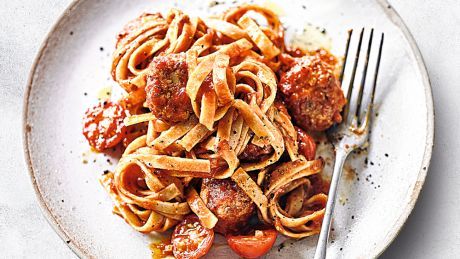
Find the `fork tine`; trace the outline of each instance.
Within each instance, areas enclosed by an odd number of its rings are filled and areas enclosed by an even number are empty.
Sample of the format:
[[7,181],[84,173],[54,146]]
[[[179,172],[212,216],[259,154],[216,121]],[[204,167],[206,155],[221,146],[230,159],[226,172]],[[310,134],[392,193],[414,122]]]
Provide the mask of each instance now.
[[344,63],[342,67],[341,73],[339,79],[339,80],[342,85],[343,81],[343,78],[346,65],[347,57],[348,57],[349,47],[353,31],[353,29],[352,29],[348,31],[348,36],[346,46],[344,59]]
[[357,119],[358,125],[360,122],[360,113],[363,96],[365,81],[366,83],[367,69],[368,71],[369,58],[371,50],[373,37],[374,29],[371,29],[371,33],[370,33],[367,51],[366,55],[365,62],[362,74],[361,83],[359,89],[358,100],[356,109],[355,114]]
[[[334,127],[326,133],[332,141],[335,151],[335,160],[325,210],[314,258],[317,259],[322,259],[326,258],[326,254],[328,243],[328,239],[336,201],[338,188],[345,162],[350,152],[364,146],[368,140],[370,132],[370,121],[375,94],[382,53],[384,38],[384,34],[382,33],[376,64],[374,75],[371,95],[371,99],[368,104],[368,108],[365,115],[365,121],[360,125],[356,125],[357,117],[353,115],[352,119],[348,115],[350,108],[350,102],[346,105],[344,110],[346,117],[344,117],[347,125],[342,124],[342,127]],[[361,32],[360,39],[358,44],[356,56],[349,87],[347,97],[348,101],[351,99],[353,84],[359,58],[364,30]],[[367,73],[370,53],[370,49],[373,36],[373,30],[372,30],[366,58],[363,73]],[[365,79],[362,79],[360,89],[364,88]],[[362,92],[358,98],[362,99]]]
[[372,90],[371,99],[371,105],[373,105],[375,94],[376,87],[377,81],[380,65],[381,58],[383,46],[384,40],[384,33],[381,34],[381,39],[380,43],[379,50],[376,67],[375,70],[373,86]]
[[359,41],[358,43],[357,52],[355,56],[354,65],[353,63],[353,68],[349,85],[347,92],[347,103],[344,110],[343,117],[344,121],[349,121],[348,115],[350,110],[350,106],[352,94],[353,87],[357,68],[360,54],[361,50],[362,41],[364,32],[364,28],[362,28],[360,35]]
[[368,107],[365,116],[365,120],[363,124],[362,126],[361,124],[361,129],[364,130],[367,128],[370,118],[370,117],[372,113],[374,100],[377,82],[379,71],[382,53],[383,46],[384,40],[384,33],[382,33],[379,48],[375,70],[374,75],[372,90],[370,104],[369,102]]

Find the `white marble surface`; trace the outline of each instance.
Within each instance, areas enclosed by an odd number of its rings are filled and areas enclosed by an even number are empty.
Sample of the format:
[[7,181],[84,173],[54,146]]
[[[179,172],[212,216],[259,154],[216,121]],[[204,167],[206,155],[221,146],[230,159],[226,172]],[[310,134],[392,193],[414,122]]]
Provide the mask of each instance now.
[[[399,236],[384,254],[382,258],[454,258],[460,254],[460,225],[457,221],[460,217],[460,161],[456,159],[460,151],[460,122],[459,118],[460,108],[456,101],[460,99],[460,63],[458,59],[460,55],[460,16],[460,2],[456,0],[435,1],[421,0],[391,0],[391,4],[403,17],[418,43],[425,60],[432,83],[436,114],[436,130],[435,145],[432,162],[424,188],[413,213]],[[0,145],[3,151],[0,156],[0,242],[0,258],[76,258],[74,254],[50,227],[40,212],[23,159],[21,126],[22,105],[23,93],[31,64],[43,38],[52,24],[71,0],[31,0],[13,1],[1,0],[0,5],[0,113],[3,118],[0,124]]]

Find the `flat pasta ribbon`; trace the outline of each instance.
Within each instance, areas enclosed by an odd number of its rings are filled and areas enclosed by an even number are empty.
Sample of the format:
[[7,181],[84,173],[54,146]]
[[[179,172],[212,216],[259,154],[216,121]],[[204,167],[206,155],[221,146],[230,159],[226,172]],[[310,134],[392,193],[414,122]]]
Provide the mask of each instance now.
[[[293,238],[302,238],[319,232],[328,195],[318,191],[318,175],[325,163],[321,160],[307,161],[299,152],[296,130],[288,113],[279,97],[277,83],[284,52],[284,32],[278,17],[271,10],[255,5],[246,4],[229,10],[221,15],[208,18],[191,17],[176,9],[172,9],[165,15],[147,13],[129,23],[119,35],[112,61],[111,73],[113,78],[126,92],[121,102],[131,114],[123,120],[128,132],[133,131],[114,173],[105,174],[99,179],[113,201],[114,211],[136,230],[143,233],[168,231],[190,213],[195,213],[205,228],[213,228],[218,222],[217,216],[212,213],[197,191],[201,178],[232,179],[257,206],[260,220],[275,227],[280,233]],[[147,95],[145,89],[155,58],[175,53],[184,53],[186,66],[187,81],[177,83],[178,88],[167,92],[173,98],[176,90],[186,98],[187,103],[180,103],[176,106],[187,105],[190,116],[177,122],[163,121],[161,116],[151,106],[152,112],[145,112]],[[265,151],[254,159],[245,158],[245,154],[253,149]],[[169,79],[167,74],[164,79],[166,87]],[[136,127],[144,130],[136,132]]]

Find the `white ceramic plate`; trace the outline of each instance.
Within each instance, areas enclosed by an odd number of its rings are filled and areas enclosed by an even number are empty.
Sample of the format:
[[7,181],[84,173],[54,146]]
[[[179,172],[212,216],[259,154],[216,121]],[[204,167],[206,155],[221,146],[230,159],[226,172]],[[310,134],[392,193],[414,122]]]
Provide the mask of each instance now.
[[[151,237],[136,232],[122,220],[111,213],[112,204],[108,196],[98,183],[97,178],[104,170],[113,168],[116,161],[112,157],[90,153],[88,146],[81,133],[81,119],[86,108],[97,102],[101,87],[116,85],[109,79],[110,55],[114,48],[116,34],[127,21],[134,18],[144,11],[165,11],[174,5],[193,15],[205,15],[225,9],[231,2],[220,4],[210,9],[208,1],[185,1],[178,3],[172,1],[126,0],[80,0],[71,4],[50,32],[39,53],[31,72],[24,103],[24,136],[25,152],[32,180],[41,206],[51,225],[76,254],[82,257],[117,258],[150,258],[148,246]],[[431,155],[433,139],[433,107],[430,85],[422,59],[412,38],[398,15],[384,0],[376,1],[363,0],[349,1],[338,0],[320,1],[281,1],[275,1],[283,14],[282,19],[290,33],[303,28],[306,22],[326,28],[332,38],[333,48],[339,51],[345,40],[346,31],[350,28],[373,27],[379,32],[384,31],[386,38],[376,101],[378,115],[374,120],[367,166],[363,162],[364,157],[356,157],[352,166],[356,168],[357,176],[346,172],[341,184],[339,204],[336,209],[332,235],[333,242],[328,249],[328,258],[370,258],[378,256],[396,236],[412,209],[423,184]],[[267,257],[273,258],[283,256],[308,258],[312,256],[316,242],[316,236],[291,244],[284,244],[284,248],[275,247]],[[222,255],[233,256],[226,246],[216,246],[211,252],[211,256]]]

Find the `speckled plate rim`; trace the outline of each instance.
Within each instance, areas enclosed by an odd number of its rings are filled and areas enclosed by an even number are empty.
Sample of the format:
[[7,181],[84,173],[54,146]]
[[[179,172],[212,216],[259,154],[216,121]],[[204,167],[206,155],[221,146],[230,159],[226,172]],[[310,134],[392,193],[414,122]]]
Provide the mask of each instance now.
[[[396,222],[393,229],[388,233],[384,242],[380,243],[369,257],[374,258],[378,257],[386,250],[402,229],[413,209],[424,184],[431,158],[434,142],[434,110],[431,85],[426,67],[419,49],[411,33],[400,16],[387,0],[376,0],[388,17],[402,32],[409,44],[421,74],[425,92],[427,113],[427,130],[426,143],[422,162],[416,182],[410,196],[410,200],[406,205]],[[42,212],[50,225],[59,236],[78,257],[83,258],[89,257],[89,255],[84,253],[82,248],[77,245],[61,226],[49,208],[44,199],[36,180],[30,152],[28,131],[28,122],[29,99],[37,67],[48,45],[50,37],[57,29],[61,24],[62,20],[68,16],[77,5],[86,0],[73,0],[53,25],[47,34],[35,58],[29,74],[23,101],[23,140],[24,156],[35,193]]]

